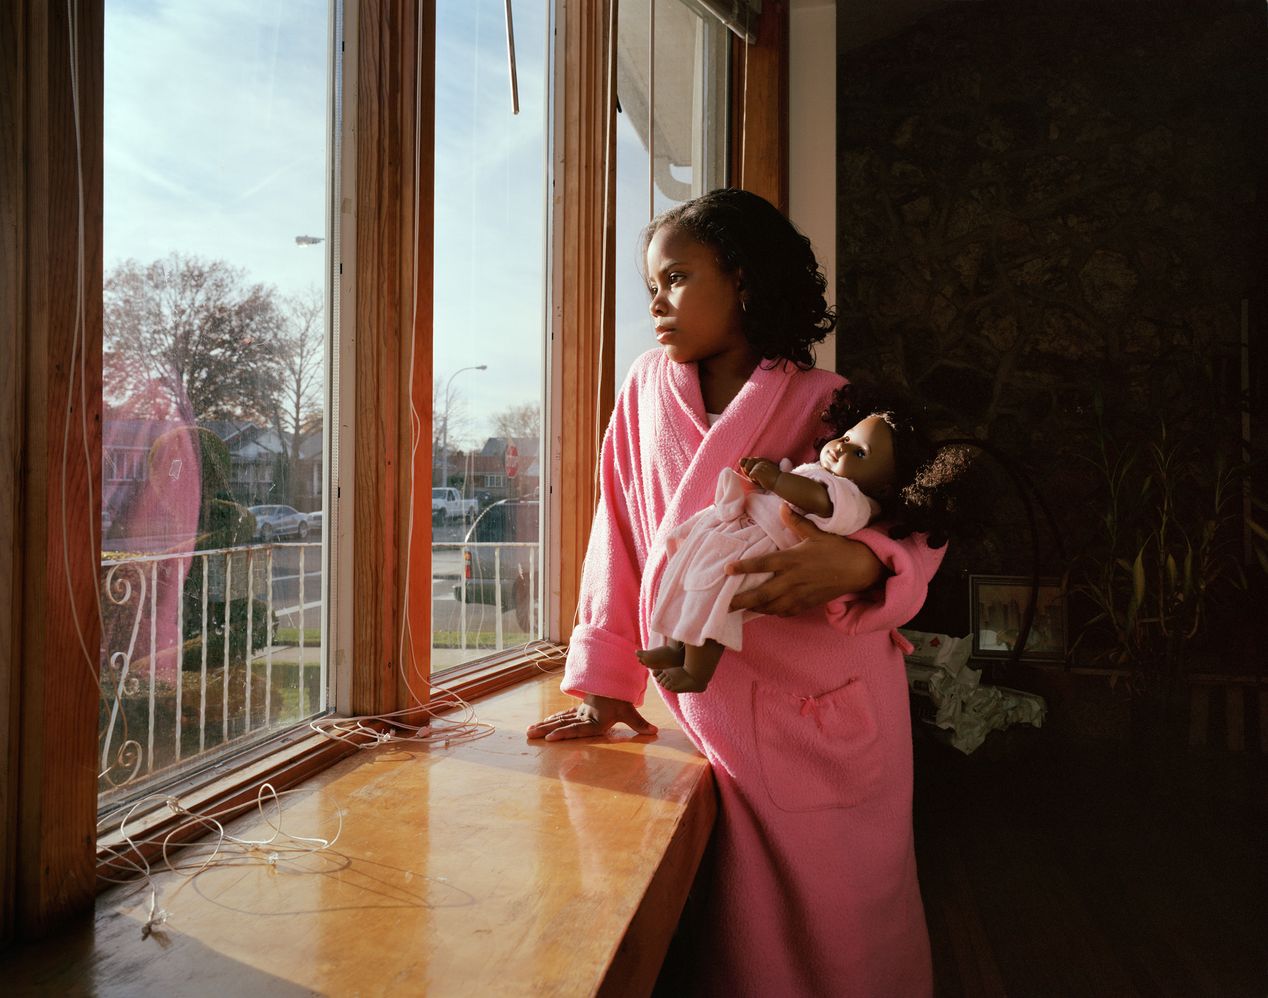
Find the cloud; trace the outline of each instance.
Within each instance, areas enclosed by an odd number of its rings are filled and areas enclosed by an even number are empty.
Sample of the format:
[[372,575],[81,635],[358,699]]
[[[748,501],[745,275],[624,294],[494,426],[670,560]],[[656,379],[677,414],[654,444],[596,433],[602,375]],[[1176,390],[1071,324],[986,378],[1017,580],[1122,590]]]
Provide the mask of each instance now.
[[[148,262],[174,251],[227,260],[256,280],[291,294],[325,282],[325,248],[296,246],[296,234],[323,235],[327,216],[329,57],[327,0],[112,0],[106,7],[105,88],[105,266],[130,258]],[[490,370],[461,378],[475,412],[487,417],[508,405],[539,399],[544,349],[544,302],[547,1],[515,4],[521,115],[511,115],[502,3],[493,0],[441,0],[437,12],[435,364],[438,371],[487,362]]]

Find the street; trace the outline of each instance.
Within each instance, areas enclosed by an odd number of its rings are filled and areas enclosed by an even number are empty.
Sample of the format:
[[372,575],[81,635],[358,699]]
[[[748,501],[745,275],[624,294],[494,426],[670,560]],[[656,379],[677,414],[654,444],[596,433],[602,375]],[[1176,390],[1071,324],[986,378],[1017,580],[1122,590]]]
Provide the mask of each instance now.
[[[258,602],[268,602],[269,556],[272,560],[272,602],[278,628],[298,628],[301,624],[310,634],[321,627],[323,587],[322,538],[313,537],[304,542],[281,542],[268,546],[258,542],[231,553],[234,600],[245,596],[244,578],[246,554],[250,550],[254,569],[253,596]],[[464,565],[461,546],[470,524],[459,521],[432,526],[431,598],[433,635],[443,634],[442,645],[458,644],[464,631],[472,642],[490,643],[497,631],[495,606],[490,603],[472,602],[466,605],[454,596],[454,588],[461,584]],[[508,647],[527,639],[516,621],[514,607],[506,605],[503,612],[502,633]],[[442,668],[476,656],[477,650],[442,647],[434,650],[435,666]],[[110,541],[112,548],[135,555],[155,548],[146,537]],[[223,586],[225,552],[205,555],[210,563],[213,588],[218,578]],[[188,570],[197,580],[201,571],[201,553],[193,551]],[[108,560],[127,561],[127,554],[105,553]],[[417,581],[411,581],[411,589],[418,590]]]

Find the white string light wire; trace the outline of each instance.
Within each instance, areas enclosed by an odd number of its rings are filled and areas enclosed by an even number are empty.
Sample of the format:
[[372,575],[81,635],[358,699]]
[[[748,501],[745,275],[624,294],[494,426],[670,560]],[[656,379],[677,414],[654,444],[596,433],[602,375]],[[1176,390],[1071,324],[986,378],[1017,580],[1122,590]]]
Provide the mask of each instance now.
[[[141,928],[142,939],[148,938],[171,918],[171,912],[159,906],[159,887],[144,847],[158,845],[164,868],[173,875],[186,874],[171,898],[196,877],[212,867],[241,866],[266,866],[275,870],[283,863],[332,848],[342,834],[344,809],[337,807],[338,826],[333,837],[298,835],[285,830],[282,820],[282,798],[302,792],[297,790],[279,792],[268,782],[259,787],[254,805],[271,833],[264,838],[250,838],[229,833],[223,823],[244,812],[250,805],[238,804],[207,812],[196,812],[185,807],[177,796],[153,793],[101,817],[98,829],[121,817],[118,834],[126,848],[105,847],[103,852],[109,860],[107,868],[127,876],[99,875],[106,882],[124,884],[141,879],[149,893],[147,916]],[[160,835],[136,836],[128,828],[140,810],[148,813],[157,802],[182,819]],[[215,835],[211,840],[182,845],[178,840],[197,828]],[[170,847],[180,843],[180,863],[174,860]]]

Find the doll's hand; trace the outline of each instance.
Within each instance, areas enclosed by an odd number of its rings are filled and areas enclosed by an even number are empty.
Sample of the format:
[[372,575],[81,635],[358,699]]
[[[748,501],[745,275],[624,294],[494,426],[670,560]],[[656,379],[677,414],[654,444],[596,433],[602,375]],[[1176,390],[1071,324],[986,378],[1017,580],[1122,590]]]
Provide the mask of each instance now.
[[658,730],[656,726],[645,720],[634,706],[627,701],[587,694],[581,703],[567,710],[556,713],[528,727],[527,735],[530,739],[543,738],[548,741],[601,736],[617,723],[624,723],[640,735],[656,735]]
[[780,468],[776,463],[761,457],[750,456],[741,458],[739,462],[740,469],[748,479],[763,488],[768,490],[772,489],[780,474]]
[[883,574],[883,565],[865,544],[822,531],[811,522],[785,506],[780,510],[783,521],[800,535],[802,540],[791,548],[728,564],[725,568],[726,575],[758,573],[773,573],[773,577],[752,589],[737,594],[730,603],[731,611],[746,610],[779,616],[793,616],[823,605],[845,594],[861,592],[875,586]]

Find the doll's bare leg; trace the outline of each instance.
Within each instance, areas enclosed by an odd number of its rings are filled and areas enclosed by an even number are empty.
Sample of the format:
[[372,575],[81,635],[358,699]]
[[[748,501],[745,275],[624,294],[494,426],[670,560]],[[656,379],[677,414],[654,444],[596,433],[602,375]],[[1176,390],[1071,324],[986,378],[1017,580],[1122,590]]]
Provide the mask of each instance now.
[[679,642],[650,649],[636,651],[636,656],[640,662],[650,669],[659,670],[683,666],[685,658],[684,647]]
[[658,684],[672,692],[681,693],[704,692],[715,671],[725,646],[709,639],[703,646],[684,645],[683,666],[659,669],[649,665],[653,672],[653,677]]

